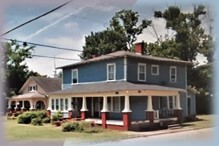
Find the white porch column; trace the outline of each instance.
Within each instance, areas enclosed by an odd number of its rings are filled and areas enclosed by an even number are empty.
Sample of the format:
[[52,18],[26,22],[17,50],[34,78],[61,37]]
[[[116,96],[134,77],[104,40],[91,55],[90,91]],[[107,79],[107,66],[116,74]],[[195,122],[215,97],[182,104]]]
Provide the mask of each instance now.
[[19,109],[18,108],[19,101],[15,101],[15,109]]
[[81,112],[82,111],[88,111],[87,107],[86,98],[87,97],[83,97],[82,106]]
[[8,100],[8,109],[11,109],[11,104],[12,102],[9,98]]
[[107,96],[104,96],[103,99],[103,107],[101,111],[102,112],[109,112],[107,101]]
[[72,101],[72,97],[70,98],[68,98],[68,111],[72,111],[72,103],[71,105]]
[[153,111],[152,98],[152,96],[148,96],[147,105],[147,110],[145,111]]
[[33,110],[34,109],[33,105],[33,101],[32,100],[28,101],[30,102],[30,110]]
[[122,112],[132,112],[130,109],[130,102],[128,94],[127,96],[126,94],[124,104],[124,108]]
[[50,111],[51,111],[51,100],[53,99],[49,98],[48,99],[48,106],[47,110]]
[[176,97],[176,108],[174,109],[180,109],[181,110],[182,109],[180,105],[180,96],[178,94]]
[[22,102],[22,109],[21,107],[22,110],[25,109],[24,104],[24,99]]

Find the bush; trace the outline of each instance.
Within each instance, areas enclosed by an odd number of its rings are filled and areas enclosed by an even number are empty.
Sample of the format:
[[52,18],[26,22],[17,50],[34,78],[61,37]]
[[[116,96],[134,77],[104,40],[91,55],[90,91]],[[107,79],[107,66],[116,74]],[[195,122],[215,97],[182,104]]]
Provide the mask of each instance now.
[[38,117],[39,118],[34,118],[31,120],[31,124],[35,126],[42,126],[42,119]]
[[50,123],[51,121],[52,120],[48,117],[46,117],[42,119],[42,123]]
[[102,129],[98,128],[92,126],[91,123],[85,122],[74,122],[70,123],[64,123],[62,126],[62,131],[65,132],[78,132],[93,133],[97,133],[102,132]]
[[47,115],[46,111],[27,111],[29,112],[24,112],[24,113],[18,116],[18,123],[21,124],[30,124],[32,120],[32,119],[37,118],[43,119],[43,118],[47,117]]
[[45,111],[37,111],[36,113],[37,117],[40,117],[42,119],[47,117],[47,112]]
[[17,122],[20,124],[29,124],[31,121],[28,117],[23,115],[19,115],[18,118]]

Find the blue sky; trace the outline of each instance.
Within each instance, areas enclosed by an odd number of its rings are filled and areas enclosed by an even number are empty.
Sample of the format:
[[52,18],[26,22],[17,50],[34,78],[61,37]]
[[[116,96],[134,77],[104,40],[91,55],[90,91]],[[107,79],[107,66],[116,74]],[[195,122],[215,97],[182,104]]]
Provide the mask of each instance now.
[[[91,0],[93,1],[85,0],[77,0],[50,14],[16,30],[3,37],[25,41],[69,48],[79,50],[81,50],[85,42],[84,40],[85,36],[89,35],[91,31],[96,32],[105,29],[109,25],[109,21],[118,10],[125,9],[132,9],[139,12],[140,18],[152,19],[154,10],[164,10],[167,6],[177,4],[185,11],[190,11],[195,3],[186,2],[182,3],[178,1],[150,1],[120,0],[119,2],[115,0]],[[5,4],[4,15],[3,14],[4,25],[3,30],[8,30],[28,20],[44,13],[67,1],[54,0],[50,2],[44,2],[40,0],[37,2],[31,2],[27,0],[17,0],[16,2],[12,0],[8,0]],[[31,59],[27,59],[26,62],[31,70],[36,71],[43,75],[53,76],[54,67],[54,60],[52,59],[34,57]],[[72,52],[41,47],[36,47],[33,54],[41,55],[54,56],[68,58],[80,59],[77,55],[81,52]],[[144,31],[142,35],[139,36],[137,41],[141,41],[152,42],[156,40],[156,38],[152,28],[150,27]],[[159,35],[163,35],[168,32],[164,28],[164,21],[160,20],[154,20],[153,23]],[[74,63],[76,61],[56,60],[55,62],[57,67],[68,64]],[[173,32],[169,31],[170,36]]]

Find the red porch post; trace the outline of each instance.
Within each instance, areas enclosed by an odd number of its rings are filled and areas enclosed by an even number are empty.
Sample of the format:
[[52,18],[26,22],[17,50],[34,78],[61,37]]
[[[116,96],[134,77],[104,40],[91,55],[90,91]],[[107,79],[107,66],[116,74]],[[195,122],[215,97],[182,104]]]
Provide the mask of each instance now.
[[106,121],[108,120],[109,116],[109,112],[102,112],[101,114],[102,124],[102,128],[107,128],[107,124]]
[[130,130],[131,126],[131,113],[132,111],[130,109],[130,103],[128,93],[128,91],[126,97],[125,95],[124,106],[124,110],[122,111],[123,115],[123,124],[124,130]]
[[174,112],[174,116],[177,117],[177,122],[181,124],[183,120],[183,110],[181,109],[175,109]]
[[82,103],[81,116],[81,120],[85,120],[86,116],[86,112],[89,110],[87,108],[86,97],[83,97]]
[[131,127],[131,112],[123,112],[123,124],[124,130],[129,130]]
[[71,119],[72,117],[72,110],[68,110],[68,119]]
[[107,128],[107,125],[106,121],[107,121],[109,117],[109,113],[107,101],[107,96],[104,96],[103,99],[103,107],[101,111],[102,126],[102,128]]

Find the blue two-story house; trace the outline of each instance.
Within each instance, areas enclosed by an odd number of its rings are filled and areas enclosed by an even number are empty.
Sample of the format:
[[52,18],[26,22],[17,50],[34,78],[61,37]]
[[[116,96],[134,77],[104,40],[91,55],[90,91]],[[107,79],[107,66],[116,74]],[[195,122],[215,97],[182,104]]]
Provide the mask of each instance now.
[[196,116],[195,95],[192,90],[187,91],[187,66],[192,64],[190,62],[178,60],[142,55],[141,43],[136,44],[136,53],[120,51],[83,61],[73,64],[60,67],[63,71],[63,77],[62,90],[54,92],[50,94],[48,110],[53,114],[59,111],[63,112],[65,118],[79,118],[86,121],[93,121],[94,123],[102,125],[102,127],[123,130],[127,130],[134,129],[141,124],[147,127],[152,127],[155,125],[160,125],[167,121],[181,122],[187,116]]

